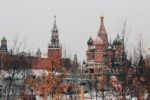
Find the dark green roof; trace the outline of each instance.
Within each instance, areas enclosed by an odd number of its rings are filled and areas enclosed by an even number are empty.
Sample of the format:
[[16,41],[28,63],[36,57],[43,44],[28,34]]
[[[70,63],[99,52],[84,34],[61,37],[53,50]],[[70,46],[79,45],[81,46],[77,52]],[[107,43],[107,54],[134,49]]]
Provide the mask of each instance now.
[[118,33],[114,41],[113,42],[114,45],[122,45],[123,42],[119,35]]
[[93,45],[93,38],[92,40],[91,36],[87,42],[88,45]]

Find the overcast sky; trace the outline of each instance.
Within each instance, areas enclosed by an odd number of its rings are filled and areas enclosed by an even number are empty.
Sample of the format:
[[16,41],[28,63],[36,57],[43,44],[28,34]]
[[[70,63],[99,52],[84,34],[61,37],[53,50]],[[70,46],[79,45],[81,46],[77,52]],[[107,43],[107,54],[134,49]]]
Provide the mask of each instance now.
[[142,33],[145,41],[149,43],[147,47],[150,46],[150,1],[148,0],[0,0],[0,39],[4,36],[8,39],[9,49],[12,44],[12,42],[18,32],[20,40],[26,37],[27,41],[27,51],[31,51],[35,52],[40,47],[42,52],[47,52],[47,46],[50,41],[52,25],[54,20],[53,16],[56,15],[57,17],[57,23],[59,30],[60,41],[62,45],[66,48],[69,54],[73,54],[77,53],[80,60],[85,59],[85,52],[87,48],[87,41],[91,35],[94,39],[98,31],[100,23],[100,17],[102,14],[105,18],[104,19],[105,27],[109,37],[113,39],[117,34],[121,32],[122,27],[125,20],[127,17],[127,31],[130,31],[129,38],[129,45],[133,46],[136,41],[138,34]]

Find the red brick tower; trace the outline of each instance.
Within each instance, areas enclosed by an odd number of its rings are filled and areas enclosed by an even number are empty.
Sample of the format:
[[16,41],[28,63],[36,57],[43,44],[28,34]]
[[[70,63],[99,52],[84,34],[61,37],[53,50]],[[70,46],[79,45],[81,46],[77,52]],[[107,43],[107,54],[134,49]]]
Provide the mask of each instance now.
[[61,47],[59,43],[59,39],[58,30],[56,23],[56,16],[54,16],[54,22],[53,27],[51,32],[52,32],[50,43],[48,49],[48,58],[51,59],[52,59],[52,66],[54,67],[58,67],[60,64],[61,54],[62,56],[61,51]]

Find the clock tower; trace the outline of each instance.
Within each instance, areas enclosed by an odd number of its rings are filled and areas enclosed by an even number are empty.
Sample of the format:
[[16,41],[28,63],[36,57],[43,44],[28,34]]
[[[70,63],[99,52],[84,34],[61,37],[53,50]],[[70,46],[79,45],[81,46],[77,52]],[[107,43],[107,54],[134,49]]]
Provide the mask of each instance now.
[[58,67],[60,62],[61,56],[61,45],[59,43],[59,37],[58,33],[59,33],[56,22],[56,16],[54,16],[54,22],[53,27],[51,33],[51,38],[50,43],[48,47],[48,58],[51,59],[53,64],[51,65],[54,67]]

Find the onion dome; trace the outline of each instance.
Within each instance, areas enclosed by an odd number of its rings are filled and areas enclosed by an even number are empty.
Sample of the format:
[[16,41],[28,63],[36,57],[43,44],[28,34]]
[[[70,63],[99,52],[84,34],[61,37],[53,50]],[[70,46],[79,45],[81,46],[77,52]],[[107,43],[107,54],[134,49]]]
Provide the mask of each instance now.
[[103,44],[103,40],[98,36],[96,36],[96,38],[94,40],[94,44],[96,45]]
[[114,45],[122,45],[122,40],[119,35],[118,33],[114,41],[113,42]]
[[88,45],[93,45],[93,38],[92,40],[91,36],[87,42]]

